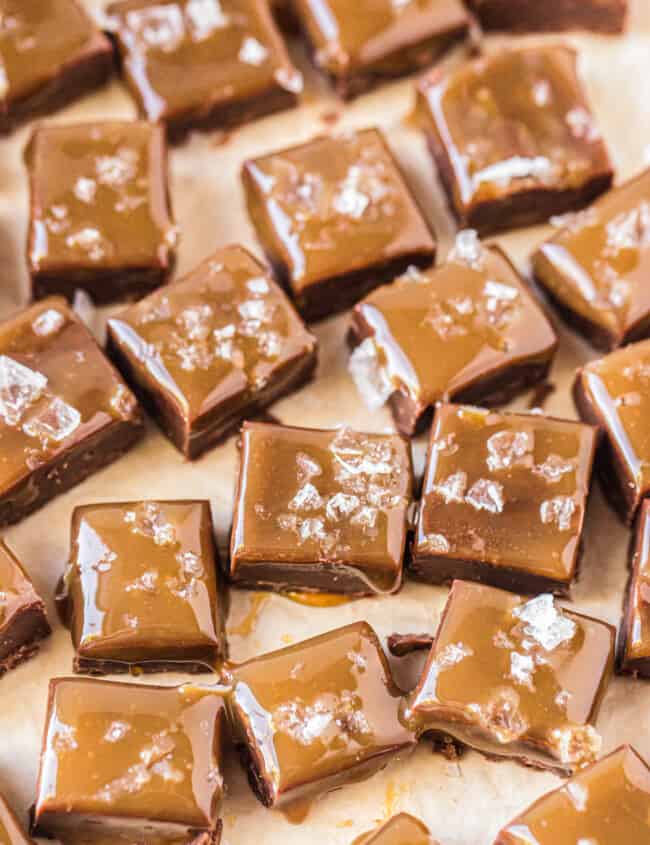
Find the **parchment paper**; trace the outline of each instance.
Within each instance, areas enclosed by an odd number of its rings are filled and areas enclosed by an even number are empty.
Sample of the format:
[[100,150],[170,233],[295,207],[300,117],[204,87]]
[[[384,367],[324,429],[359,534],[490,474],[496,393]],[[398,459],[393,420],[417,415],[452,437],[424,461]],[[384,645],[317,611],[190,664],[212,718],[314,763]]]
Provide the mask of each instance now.
[[[152,424],[143,443],[127,456],[9,531],[6,536],[48,601],[55,632],[37,657],[0,680],[0,788],[24,817],[33,800],[49,678],[70,674],[73,655],[69,637],[56,618],[51,598],[68,553],[70,514],[75,505],[88,502],[147,498],[205,497],[211,500],[221,548],[226,548],[237,460],[234,437],[193,464],[187,463]],[[347,787],[316,802],[300,827],[292,824],[279,812],[265,810],[254,799],[234,758],[226,762],[225,845],[299,845],[348,845],[356,835],[398,811],[409,811],[424,819],[442,845],[489,845],[500,826],[559,781],[552,775],[530,771],[509,762],[488,762],[474,752],[451,764],[423,742],[409,759],[393,763],[371,780]],[[197,136],[171,154],[172,201],[182,235],[178,272],[182,274],[217,247],[239,241],[261,254],[243,208],[238,169],[245,158],[308,139],[319,132],[381,125],[440,237],[440,257],[446,255],[454,229],[422,139],[408,118],[413,102],[413,83],[409,80],[390,85],[343,108],[309,68],[299,47],[294,56],[307,75],[305,102],[300,109],[266,119],[229,135]],[[383,637],[394,631],[434,631],[448,590],[407,583],[399,596],[362,600],[330,608],[305,607],[278,596],[233,591],[228,628],[232,658],[237,660],[268,651],[355,620],[367,619]],[[597,117],[613,154],[620,181],[650,163],[650,5],[647,0],[631,0],[630,32],[623,38],[567,36],[581,51],[583,73]],[[348,318],[344,315],[315,327],[322,347],[317,381],[273,407],[273,414],[288,424],[329,427],[342,422],[363,430],[388,430],[392,423],[386,411],[370,414],[363,406],[348,375],[344,336]],[[618,624],[626,576],[627,533],[604,503],[597,488],[589,508],[582,576],[574,598],[576,607]],[[3,317],[27,301],[24,244],[28,207],[22,151],[31,131],[29,126],[0,143],[0,313]],[[616,677],[609,688],[598,724],[607,750],[630,741],[650,760],[650,684]],[[597,355],[577,338],[561,328],[561,347],[551,378],[558,390],[545,402],[545,410],[559,416],[575,417],[568,389],[575,367]],[[118,80],[107,88],[49,119],[54,122],[135,117],[134,106]],[[529,254],[550,230],[539,226],[497,238],[525,272]],[[410,658],[396,666],[398,680],[407,684],[419,661]],[[178,683],[178,676],[161,675],[148,678],[147,683]],[[415,445],[417,463],[421,465],[424,443],[422,437]],[[101,0],[86,0],[87,7],[100,14]],[[501,36],[487,39],[491,49],[506,39]],[[520,400],[514,407],[526,408],[530,397]]]

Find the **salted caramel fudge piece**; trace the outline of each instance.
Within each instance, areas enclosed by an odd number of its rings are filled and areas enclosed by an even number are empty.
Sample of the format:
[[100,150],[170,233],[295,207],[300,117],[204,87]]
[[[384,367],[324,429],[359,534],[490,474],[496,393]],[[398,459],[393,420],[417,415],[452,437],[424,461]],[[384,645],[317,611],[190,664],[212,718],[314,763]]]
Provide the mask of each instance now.
[[80,506],[73,511],[70,561],[65,574],[62,601],[75,649],[74,670],[81,673],[102,674],[133,670],[203,672],[213,671],[224,650],[222,641],[223,613],[210,508],[207,501],[147,501]]
[[98,347],[91,334],[63,299],[53,297],[39,303],[0,324],[0,527],[16,522],[125,453],[143,434],[143,421],[134,397]]
[[462,0],[409,0],[397,3],[392,0],[364,0],[351,6],[348,0],[296,0],[295,11],[310,43],[316,65],[330,77],[339,95],[350,98],[365,92],[382,81],[414,72],[431,64],[450,45],[464,36],[468,30],[469,18]]
[[103,84],[112,72],[112,49],[110,43],[76,0],[1,0],[0,7],[1,24],[0,31],[0,133],[6,133],[30,118],[54,111]]
[[302,78],[291,62],[266,0],[123,0],[109,5],[107,9],[109,25],[114,34],[122,61],[122,72],[141,114],[149,120],[165,124],[172,140],[180,140],[192,129],[203,130],[230,127],[297,104],[302,87]]
[[581,333],[596,347],[607,351],[650,335],[650,297],[646,283],[650,268],[650,169],[606,194],[586,210],[552,219],[561,229],[536,251],[532,259],[536,279],[569,325]]
[[168,197],[166,141],[162,129],[142,122],[112,122],[40,127],[34,133],[26,153],[31,193],[31,204],[27,248],[27,257],[34,298],[57,293],[71,299],[77,289],[84,289],[97,304],[141,296],[166,281],[174,265],[176,232],[172,222]]
[[577,574],[588,494],[596,445],[596,428],[582,423],[534,415],[498,413],[467,406],[439,405],[436,409],[410,567],[419,578],[438,585],[456,578],[474,580],[524,593],[552,592],[567,595]]
[[342,428],[327,431],[248,422],[242,427],[240,473],[235,502],[231,543],[230,579],[239,586],[294,591],[320,591],[361,595],[394,592],[401,586],[404,555],[408,531],[408,510],[414,489],[410,446],[401,436],[365,434]]
[[369,832],[354,840],[353,845],[437,845],[431,837],[430,833],[424,824],[419,820],[407,813],[399,813],[375,830]]
[[631,746],[622,746],[573,777],[561,787],[542,797],[500,831],[493,845],[582,845],[588,843],[624,843],[628,845],[643,845],[650,840],[650,768]]
[[138,302],[108,322],[108,352],[174,445],[193,460],[238,426],[242,418],[261,410],[310,379],[316,366],[317,342],[304,325],[287,297],[258,261],[241,247],[233,246],[218,251],[182,279]]
[[387,764],[396,753],[410,748],[414,744],[413,735],[398,719],[399,692],[394,685],[386,659],[375,632],[366,622],[358,622],[236,666],[232,691],[228,704],[236,741],[239,745],[253,791],[265,807],[277,806],[311,793],[330,791],[350,781],[369,776]]
[[393,278],[411,265],[425,267],[434,263],[436,242],[381,132],[374,128],[337,137],[321,137],[298,146],[245,162],[242,175],[250,217],[266,255],[277,276],[290,291],[305,319],[316,320],[349,307],[371,289]]
[[585,30],[608,34],[616,34],[624,31],[628,8],[628,0],[546,0],[542,3],[537,0],[469,0],[470,9],[475,12],[483,29],[490,30],[510,30],[516,32]]
[[650,410],[650,339],[626,347],[587,364],[577,372],[574,387],[575,402],[582,419],[599,427],[603,434],[596,464],[601,476],[603,490],[626,522],[631,523],[643,498],[650,492],[650,432],[647,421]]
[[191,684],[169,687],[129,684],[86,679],[61,678],[50,681],[48,708],[33,817],[35,835],[56,837],[72,830],[78,833],[104,832],[117,835],[138,830],[165,839],[197,838],[206,845],[219,845],[221,823],[219,817],[223,791],[220,761],[225,729],[225,701],[219,689]]
[[454,581],[436,637],[418,685],[408,700],[404,715],[418,731],[449,736],[491,757],[507,757],[528,765],[568,774],[596,759],[601,749],[601,737],[592,726],[612,670],[615,629],[598,620],[560,608],[549,593],[530,599],[484,585]]
[[353,310],[350,341],[354,347],[350,362],[350,371],[366,403],[373,410],[388,402],[398,429],[407,436],[423,428],[435,403],[441,399],[484,404],[502,404],[546,377],[558,346],[554,329],[510,261],[498,247],[482,247],[473,231],[461,232],[445,264],[424,273],[409,273],[368,296]]
[[17,819],[15,814],[2,795],[0,795],[0,841],[1,845],[33,845],[32,840],[28,837]]
[[639,509],[630,548],[629,575],[617,648],[618,668],[624,672],[643,677],[650,677],[650,500],[644,500]]
[[471,61],[452,71],[437,69],[419,84],[418,100],[427,139],[448,197],[450,208],[462,225],[477,229],[482,234],[547,221],[551,216],[582,208],[611,186],[613,171],[608,152],[595,122],[577,71],[577,55],[573,49],[561,45],[510,49]]

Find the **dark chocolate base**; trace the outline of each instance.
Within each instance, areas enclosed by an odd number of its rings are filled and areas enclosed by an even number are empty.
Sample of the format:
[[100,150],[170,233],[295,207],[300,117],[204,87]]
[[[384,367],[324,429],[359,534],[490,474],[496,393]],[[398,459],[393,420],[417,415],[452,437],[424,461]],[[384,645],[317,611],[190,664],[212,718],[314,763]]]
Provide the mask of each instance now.
[[76,290],[81,289],[87,292],[95,304],[102,305],[118,301],[133,301],[141,298],[167,282],[175,264],[172,260],[167,268],[103,269],[45,271],[31,271],[32,297],[36,300],[52,295],[60,295],[66,298],[69,302],[73,301]]
[[418,651],[429,650],[433,644],[434,640],[434,636],[429,634],[402,634],[394,633],[387,638],[387,646],[390,654],[396,657],[403,657]]
[[169,672],[180,672],[188,674],[214,674],[217,663],[216,656],[213,662],[188,659],[167,660],[163,659],[156,660],[126,661],[107,659],[90,659],[76,655],[73,662],[73,671],[77,674],[93,676],[99,676],[129,673],[136,677],[145,674],[149,674]]
[[46,616],[45,606],[41,601],[25,607],[18,611],[6,624],[0,635],[0,677],[9,671],[36,655],[40,648],[41,641],[51,634],[51,628]]
[[612,0],[608,3],[596,2],[589,0],[521,0],[478,0],[470,0],[470,5],[478,16],[482,27],[488,30],[507,30],[515,32],[586,30],[606,34],[619,34],[625,30],[627,11],[627,0]]
[[402,582],[401,573],[397,573],[393,584],[383,588],[379,586],[375,588],[369,585],[370,578],[358,573],[353,564],[315,562],[293,563],[285,566],[280,562],[264,562],[238,561],[233,573],[231,558],[230,580],[237,588],[281,592],[291,591],[321,593],[335,593],[352,597],[359,597],[393,593],[400,589]]

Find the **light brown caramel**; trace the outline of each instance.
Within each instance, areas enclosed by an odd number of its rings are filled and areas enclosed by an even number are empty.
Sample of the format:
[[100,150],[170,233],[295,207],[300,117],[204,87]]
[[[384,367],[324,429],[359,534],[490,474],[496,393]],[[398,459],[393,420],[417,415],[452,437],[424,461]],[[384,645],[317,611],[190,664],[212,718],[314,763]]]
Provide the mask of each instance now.
[[351,845],[436,845],[428,830],[422,822],[407,813],[399,813],[375,830],[358,837]]

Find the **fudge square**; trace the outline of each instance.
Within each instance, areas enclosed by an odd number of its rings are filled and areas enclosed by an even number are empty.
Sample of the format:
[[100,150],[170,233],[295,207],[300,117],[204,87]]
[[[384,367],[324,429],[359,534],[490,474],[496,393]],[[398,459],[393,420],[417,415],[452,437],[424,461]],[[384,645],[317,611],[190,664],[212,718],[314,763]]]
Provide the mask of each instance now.
[[644,500],[640,507],[630,548],[630,571],[618,644],[618,665],[622,671],[643,677],[650,677],[650,500]]
[[2,795],[0,795],[0,841],[5,845],[33,845],[32,841],[28,837],[17,819],[15,814]]
[[552,592],[567,595],[575,578],[580,557],[584,521],[597,439],[595,428],[581,423],[528,414],[502,414],[467,406],[439,405],[436,409],[410,567],[419,578],[438,584],[457,578],[475,580],[524,593]]
[[628,8],[628,0],[546,0],[542,3],[537,0],[469,0],[469,6],[477,15],[483,29],[510,30],[518,32],[541,31],[560,31],[576,29],[592,30],[596,32],[616,34],[624,31]]
[[76,289],[84,289],[97,304],[140,296],[166,281],[173,267],[175,254],[176,230],[171,220],[168,196],[166,140],[162,129],[142,122],[111,122],[41,127],[36,129],[26,152],[31,194],[27,257],[34,298],[58,293],[71,299]]
[[414,746],[413,734],[399,721],[398,714],[400,698],[376,634],[366,622],[359,622],[251,660],[235,668],[232,693],[228,702],[235,740],[239,745],[253,791],[266,807],[277,806],[310,793],[328,791],[372,774],[387,764],[396,753]]
[[50,634],[51,630],[49,625],[43,600],[37,593],[29,577],[14,554],[4,542],[0,540],[0,675],[35,655],[39,649],[41,641]]
[[596,463],[602,482],[603,491],[626,522],[631,523],[643,498],[650,492],[650,425],[648,421],[650,412],[650,339],[613,352],[598,360],[590,362],[577,372],[574,384],[574,397],[581,419],[598,426],[603,434]]
[[104,83],[111,74],[113,65],[113,51],[109,41],[94,24],[77,0],[2,0],[2,27],[0,31],[0,64],[3,70],[0,91],[0,134],[9,131],[19,124],[32,117],[54,111]]
[[232,246],[218,251],[183,278],[138,302],[108,322],[108,352],[173,443],[184,454],[193,460],[236,427],[244,416],[256,413],[310,379],[316,366],[317,341],[307,330],[287,297],[257,260],[241,247]]
[[413,491],[413,475],[409,443],[398,435],[363,434],[344,428],[329,431],[247,422],[242,427],[240,476],[236,495],[231,544],[230,578],[236,585],[255,588],[361,594],[391,593],[401,587],[404,556],[409,527],[408,511]]
[[420,83],[418,100],[426,135],[452,210],[462,225],[478,229],[482,234],[547,221],[549,217],[582,207],[611,186],[613,171],[608,152],[593,118],[577,72],[577,55],[573,49],[561,45],[507,50],[469,62],[451,72],[438,69]]
[[48,707],[33,818],[34,834],[53,838],[70,831],[91,834],[99,830],[107,836],[140,832],[171,839],[189,838],[205,845],[219,845],[221,823],[219,813],[224,790],[220,766],[225,727],[225,706],[219,689],[191,684],[169,687],[129,684],[90,679],[61,678],[50,681]]
[[436,637],[418,685],[410,696],[404,714],[418,732],[430,732],[449,736],[490,756],[508,757],[524,764],[568,774],[597,758],[601,748],[601,737],[592,726],[612,670],[615,629],[601,621],[559,608],[549,593],[530,599],[484,585],[454,581]]
[[142,436],[144,429],[142,417],[134,397],[99,348],[88,330],[62,298],[52,297],[39,303],[0,324],[0,527],[16,522],[125,453]]
[[347,308],[376,286],[392,279],[411,265],[425,267],[433,264],[436,246],[433,236],[381,132],[375,128],[335,137],[319,137],[305,144],[245,162],[242,175],[250,217],[269,261],[278,277],[292,293],[303,316],[309,320],[316,320]]
[[354,840],[350,845],[438,845],[432,839],[429,831],[421,821],[406,813],[399,813],[375,830],[363,835],[359,838]]
[[383,80],[401,76],[430,65],[448,47],[467,33],[470,18],[461,0],[421,0],[396,3],[392,0],[363,0],[359,3],[351,5],[348,0],[296,0],[295,10],[310,43],[317,66],[329,76],[341,96],[348,98],[361,94]]
[[192,129],[209,129],[232,126],[297,104],[303,78],[292,65],[266,0],[124,0],[107,6],[108,25],[113,32],[122,61],[123,75],[142,115],[151,121],[165,124],[173,140],[180,140]]
[[568,324],[580,332],[596,347],[609,351],[628,342],[642,339],[650,334],[650,294],[647,283],[650,272],[650,168],[630,181],[606,194],[584,211],[566,215],[552,220],[562,228],[535,252],[532,259],[535,277]]
[[222,631],[223,608],[219,590],[216,553],[210,509],[208,501],[138,502],[88,505],[75,508],[72,518],[70,561],[64,577],[63,605],[76,653],[74,671],[101,674],[128,671],[135,666],[144,671],[212,672],[223,654]]
[[493,845],[578,845],[590,843],[641,845],[650,841],[650,768],[631,746],[622,746],[573,777],[564,785],[542,797],[501,830]]
[[461,232],[445,264],[424,273],[411,272],[367,296],[353,311],[350,339],[354,349],[350,361],[350,371],[366,403],[373,410],[388,401],[398,430],[409,436],[423,428],[435,403],[441,399],[484,404],[502,404],[546,377],[557,348],[557,338],[553,328],[513,265],[498,247],[482,247],[473,231]]

